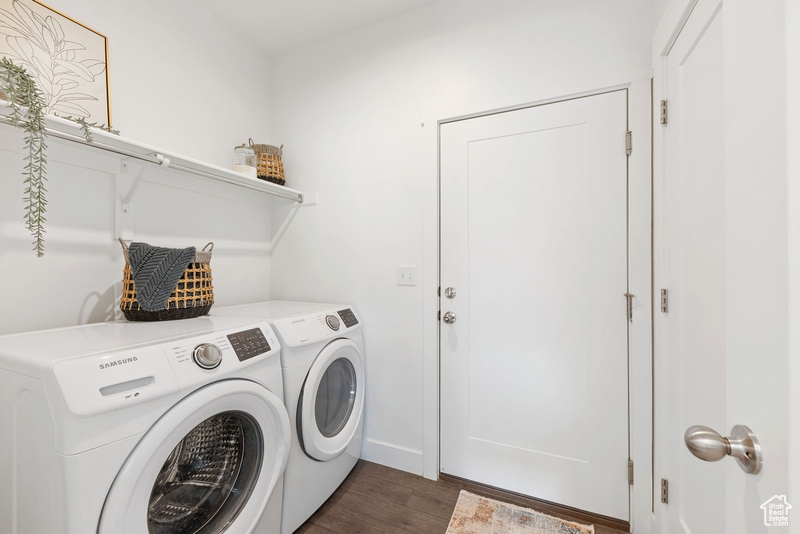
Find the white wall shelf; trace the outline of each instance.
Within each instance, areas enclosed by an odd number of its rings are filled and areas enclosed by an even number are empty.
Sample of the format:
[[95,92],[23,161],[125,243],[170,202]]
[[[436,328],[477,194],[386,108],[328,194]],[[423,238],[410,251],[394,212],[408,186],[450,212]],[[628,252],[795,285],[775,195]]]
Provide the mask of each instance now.
[[[95,128],[91,128],[92,142],[87,142],[83,135],[81,126],[75,122],[49,115],[45,119],[46,131],[49,136],[67,140],[92,148],[107,151],[163,167],[167,167],[238,187],[256,191],[302,204],[304,199],[302,192],[259,179],[249,177],[231,170],[153,147],[140,142]],[[7,102],[0,101],[0,122],[10,125],[11,109]]]

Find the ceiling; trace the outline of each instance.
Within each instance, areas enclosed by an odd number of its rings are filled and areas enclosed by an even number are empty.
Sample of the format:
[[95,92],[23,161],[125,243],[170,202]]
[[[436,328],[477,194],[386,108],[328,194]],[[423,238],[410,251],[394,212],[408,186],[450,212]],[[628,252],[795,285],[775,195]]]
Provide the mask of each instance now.
[[363,27],[373,24],[439,1],[435,0],[195,0],[200,4],[270,55],[275,55],[312,44]]

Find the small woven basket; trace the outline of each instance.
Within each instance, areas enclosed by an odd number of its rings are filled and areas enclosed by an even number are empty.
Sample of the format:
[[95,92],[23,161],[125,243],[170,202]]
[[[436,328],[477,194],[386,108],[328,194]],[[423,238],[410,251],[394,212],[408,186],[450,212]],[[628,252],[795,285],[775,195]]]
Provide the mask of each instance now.
[[282,161],[282,153],[283,145],[280,147],[264,144],[253,144],[250,138],[250,143],[256,154],[257,162],[257,174],[258,178],[281,185],[285,185],[285,178],[284,169]]
[[168,298],[166,309],[155,311],[144,311],[137,300],[135,285],[128,257],[128,247],[123,240],[119,239],[122,246],[125,263],[123,271],[122,290],[120,301],[120,308],[127,320],[134,321],[157,321],[185,319],[207,315],[214,301],[212,278],[210,264],[213,247],[213,242],[208,243],[201,251],[197,251],[193,260],[186,268],[176,286]]

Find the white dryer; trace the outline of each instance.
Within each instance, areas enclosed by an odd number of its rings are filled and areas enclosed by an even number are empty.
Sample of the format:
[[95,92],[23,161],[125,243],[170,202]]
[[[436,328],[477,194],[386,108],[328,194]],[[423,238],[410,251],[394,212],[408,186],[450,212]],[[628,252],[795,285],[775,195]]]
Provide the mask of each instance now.
[[267,322],[218,317],[203,317],[189,320],[146,323],[120,321],[0,337],[0,519],[0,532],[7,534],[219,534],[279,533],[282,475],[288,457],[291,430],[282,398],[283,389],[277,338]]
[[284,301],[269,301],[253,304],[216,308],[212,314],[268,320],[278,336],[282,346],[281,359],[283,370],[285,401],[292,427],[292,443],[284,479],[282,534],[291,534],[318,509],[342,483],[360,457],[362,437],[364,405],[365,364],[361,320],[352,306]]

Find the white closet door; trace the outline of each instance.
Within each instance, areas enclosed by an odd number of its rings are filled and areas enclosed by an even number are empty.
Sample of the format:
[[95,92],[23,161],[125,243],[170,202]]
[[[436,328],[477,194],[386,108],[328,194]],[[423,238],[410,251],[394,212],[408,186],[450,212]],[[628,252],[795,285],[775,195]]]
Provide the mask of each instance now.
[[[627,222],[626,90],[614,92],[445,124],[441,128],[441,340],[441,471],[453,475],[626,521],[629,517],[628,455]],[[454,298],[447,298],[449,286],[455,290]]]

